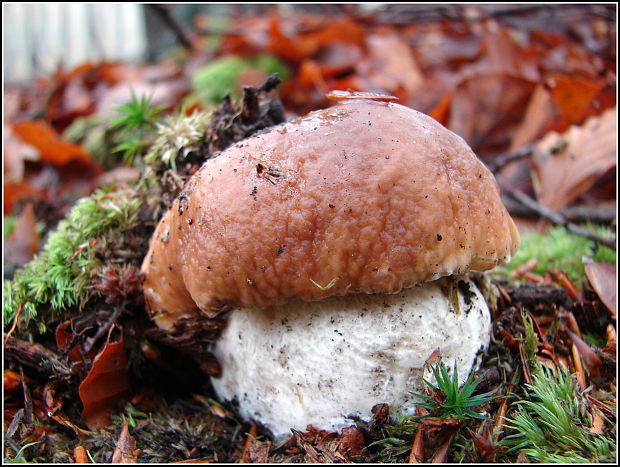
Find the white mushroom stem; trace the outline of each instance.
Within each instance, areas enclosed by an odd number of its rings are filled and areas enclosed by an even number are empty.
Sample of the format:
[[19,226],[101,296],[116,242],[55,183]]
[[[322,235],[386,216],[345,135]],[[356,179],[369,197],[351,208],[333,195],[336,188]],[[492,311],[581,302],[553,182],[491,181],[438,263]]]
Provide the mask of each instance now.
[[352,423],[348,416],[355,416],[368,421],[371,417],[371,408],[378,403],[389,403],[393,415],[413,412],[414,402],[411,392],[424,392],[423,377],[430,378],[430,374],[424,370],[426,360],[438,349],[446,366],[451,369],[456,361],[461,385],[476,365],[477,358],[488,344],[491,330],[490,312],[481,294],[472,281],[462,277],[452,277],[426,283],[395,294],[356,294],[326,299],[319,302],[296,302],[264,309],[237,309],[232,311],[226,328],[214,347],[214,352],[223,369],[222,377],[212,379],[214,388],[221,400],[229,401],[244,419],[260,421],[277,439],[291,435],[290,428],[304,430],[310,423],[318,428],[336,430]]

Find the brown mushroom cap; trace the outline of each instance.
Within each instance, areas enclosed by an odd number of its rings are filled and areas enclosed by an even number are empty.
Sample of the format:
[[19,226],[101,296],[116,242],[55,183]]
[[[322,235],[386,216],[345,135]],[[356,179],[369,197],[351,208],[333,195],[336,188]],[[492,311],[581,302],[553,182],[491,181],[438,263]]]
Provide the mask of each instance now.
[[161,327],[170,328],[179,316],[199,309],[209,314],[221,306],[262,307],[295,299],[310,301],[352,293],[394,293],[424,281],[472,270],[482,271],[508,261],[520,243],[517,229],[501,201],[498,186],[490,171],[480,162],[465,141],[426,115],[397,104],[355,99],[308,115],[236,144],[205,164],[191,179],[157,227],[142,268],[146,276],[144,287],[147,305]]

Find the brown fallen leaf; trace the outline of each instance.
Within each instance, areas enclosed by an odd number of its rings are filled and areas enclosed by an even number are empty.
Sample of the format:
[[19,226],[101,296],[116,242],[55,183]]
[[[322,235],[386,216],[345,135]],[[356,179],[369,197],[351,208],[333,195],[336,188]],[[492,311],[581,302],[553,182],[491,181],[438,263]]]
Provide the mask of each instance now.
[[395,33],[373,34],[366,37],[367,49],[367,56],[359,62],[356,68],[358,74],[368,79],[367,89],[382,89],[404,100],[413,95],[423,84],[424,79],[412,53],[411,48],[401,36]]
[[136,441],[129,433],[129,420],[126,419],[116,444],[112,459],[112,463],[136,463],[138,458],[136,448]]
[[468,428],[470,434],[477,451],[480,461],[484,463],[491,463],[495,462],[497,452],[495,444],[493,440],[493,429],[492,425],[489,425],[484,428],[481,434],[475,432]]
[[19,268],[31,260],[38,251],[40,246],[40,236],[37,230],[36,225],[37,219],[35,218],[34,209],[32,203],[28,203],[22,211],[18,218],[14,229],[5,242],[5,255],[4,260],[5,268],[8,266],[15,268]]
[[538,182],[534,186],[537,198],[540,203],[554,210],[561,210],[589,190],[605,174],[616,166],[617,131],[617,113],[615,108],[606,110],[601,116],[589,118],[583,126],[572,126],[567,132],[560,134],[553,132],[549,133],[537,144],[532,159]]
[[615,267],[607,263],[596,262],[585,265],[585,272],[588,279],[594,290],[605,305],[609,310],[611,314],[612,320],[616,321],[617,303],[616,289],[617,285],[617,275]]
[[456,88],[452,99],[447,127],[465,139],[482,159],[489,155],[495,155],[507,149],[510,143],[510,137],[514,132],[522,116],[522,109],[526,105],[535,86],[533,82],[523,78],[506,74],[484,74],[467,77],[460,82]]
[[354,456],[359,456],[364,448],[365,442],[364,433],[360,429],[355,426],[350,426],[342,429],[340,436],[340,444],[337,450],[349,457]]
[[22,181],[24,176],[25,166],[26,161],[34,162],[40,160],[40,155],[39,150],[30,144],[26,143],[14,133],[10,125],[4,125],[4,156],[3,160],[4,164],[3,172],[6,180],[18,183]]
[[103,349],[95,356],[91,370],[79,387],[79,394],[84,407],[82,415],[87,426],[91,429],[97,429],[107,426],[110,422],[112,412],[116,404],[121,401],[129,394],[129,377],[127,371],[127,359],[122,331],[117,339],[113,342],[111,337],[115,329],[121,330],[113,325],[108,333],[107,341]]
[[563,326],[576,348],[590,374],[595,377],[600,376],[602,365],[602,361],[584,340],[564,326]]

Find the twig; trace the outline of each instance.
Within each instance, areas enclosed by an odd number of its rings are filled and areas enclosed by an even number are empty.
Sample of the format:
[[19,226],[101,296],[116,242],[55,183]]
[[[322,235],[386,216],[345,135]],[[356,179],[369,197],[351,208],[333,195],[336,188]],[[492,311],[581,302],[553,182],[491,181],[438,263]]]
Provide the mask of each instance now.
[[250,450],[252,444],[256,438],[257,434],[257,427],[255,423],[252,423],[245,442],[240,461],[243,463],[248,463]]
[[3,346],[6,350],[8,340],[14,331],[17,325],[18,319],[24,304],[23,302],[18,305],[18,306],[15,317],[14,318],[13,323],[5,338]]
[[172,16],[168,5],[148,4],[145,6],[158,14],[163,21],[176,35],[183,46],[190,50],[194,49],[194,42],[191,31],[189,31],[178,21]]
[[84,342],[83,349],[84,353],[88,354],[94,344],[103,336],[104,336],[116,321],[124,309],[126,304],[124,299],[122,304],[116,307],[113,312],[103,325],[98,328],[97,332],[94,337],[88,339]]
[[9,336],[6,341],[4,350],[5,352],[5,357],[10,357],[42,374],[51,377],[61,376],[66,377],[73,375],[72,369],[62,360],[60,356],[39,344],[31,343]]
[[602,237],[579,226],[570,222],[561,214],[539,203],[521,191],[515,188],[500,175],[496,174],[497,181],[505,192],[516,201],[523,205],[527,208],[535,212],[542,218],[554,224],[563,226],[569,231],[610,248],[616,251],[616,238],[611,239]]
[[415,463],[415,464],[424,462],[424,438],[423,440],[424,429],[423,425],[420,424],[416,432],[410,455],[408,459],[408,463]]
[[22,368],[20,365],[20,373],[22,385],[24,406],[24,412],[25,424],[27,425],[27,429],[25,433],[22,433],[22,436],[26,436],[31,434],[35,429],[34,424],[33,409],[33,405],[31,396],[30,391],[26,382],[25,376]]
[[488,168],[495,174],[499,172],[503,168],[510,163],[528,157],[533,154],[534,150],[534,144],[528,144],[517,149],[509,152],[504,153],[495,158],[492,162],[488,164]]

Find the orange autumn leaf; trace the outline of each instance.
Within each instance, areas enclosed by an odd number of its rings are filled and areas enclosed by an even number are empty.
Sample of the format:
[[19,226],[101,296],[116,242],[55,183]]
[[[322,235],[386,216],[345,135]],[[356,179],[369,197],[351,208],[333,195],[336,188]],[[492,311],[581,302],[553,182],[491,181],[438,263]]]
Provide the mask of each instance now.
[[548,83],[554,101],[560,110],[560,112],[568,124],[577,124],[581,123],[583,115],[597,96],[605,86],[605,78],[581,76],[577,74],[555,73]]
[[43,120],[34,120],[25,122],[15,123],[12,127],[15,134],[24,142],[34,147],[40,152],[42,161],[55,165],[63,165],[72,161],[78,161],[91,162],[91,157],[80,145],[63,140],[61,136],[55,131],[53,127]]
[[43,190],[34,187],[26,182],[21,182],[17,183],[6,181],[3,187],[4,188],[3,192],[4,196],[3,209],[4,214],[9,214],[11,213],[16,202],[21,198],[43,196]]

